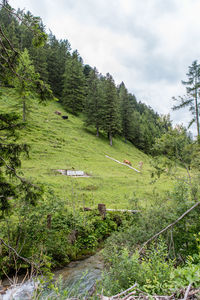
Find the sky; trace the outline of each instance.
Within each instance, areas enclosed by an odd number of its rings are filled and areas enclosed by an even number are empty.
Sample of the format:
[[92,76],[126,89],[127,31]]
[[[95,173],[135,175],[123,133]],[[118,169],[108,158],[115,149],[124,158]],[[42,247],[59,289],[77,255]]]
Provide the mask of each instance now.
[[[200,0],[56,0],[8,0],[9,4],[15,8],[19,8],[31,11],[33,15],[41,17],[48,32],[49,28],[58,39],[67,39],[70,43],[73,50],[77,49],[83,59],[84,63],[97,68],[100,73],[105,74],[109,72],[113,77],[116,84],[124,82],[129,92],[134,94],[138,100],[147,104],[160,114],[165,114],[169,113],[174,123],[187,125],[191,118],[187,110],[181,110],[174,112],[170,109],[175,103],[171,97],[185,94],[185,87],[181,84],[181,80],[187,80],[188,67],[195,60],[199,60],[200,50]],[[195,134],[195,126],[191,131]]]

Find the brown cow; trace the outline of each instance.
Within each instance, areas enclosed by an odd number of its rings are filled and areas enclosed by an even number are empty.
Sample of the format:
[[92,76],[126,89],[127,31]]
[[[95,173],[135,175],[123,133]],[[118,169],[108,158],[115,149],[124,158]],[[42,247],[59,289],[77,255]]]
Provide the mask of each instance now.
[[58,115],[61,115],[61,113],[62,112],[58,111],[53,112]]
[[131,166],[132,166],[131,162],[127,160],[122,161],[126,164],[130,165]]

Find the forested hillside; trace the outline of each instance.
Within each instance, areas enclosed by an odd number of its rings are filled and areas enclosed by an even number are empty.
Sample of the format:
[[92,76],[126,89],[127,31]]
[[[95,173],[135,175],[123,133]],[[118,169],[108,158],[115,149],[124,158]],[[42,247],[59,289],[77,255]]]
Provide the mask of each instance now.
[[[45,83],[49,85],[55,96],[66,110],[76,115],[83,113],[85,120],[85,126],[94,126],[98,137],[100,131],[105,132],[112,146],[112,136],[118,135],[122,136],[126,142],[128,140],[137,147],[147,153],[151,153],[151,148],[156,138],[160,137],[164,133],[172,126],[170,120],[159,116],[153,109],[138,101],[134,95],[128,92],[127,88],[123,82],[117,87],[113,78],[109,73],[102,75],[97,69],[85,64],[77,50],[72,50],[68,40],[58,40],[52,33],[48,34],[46,41],[43,42],[43,46],[37,49],[33,45],[33,33],[28,27],[12,14],[11,16],[5,8],[0,10],[0,15],[2,27],[4,33],[15,48],[23,52],[28,50],[28,54],[30,61],[34,66],[35,73],[39,75],[41,80]],[[12,86],[7,77],[6,71],[1,67],[1,83]],[[36,19],[39,21],[39,29],[46,35],[45,27],[40,19]],[[32,14],[28,12],[29,18]]]
[[[95,67],[85,65],[77,49],[72,51],[69,40],[59,40],[51,33],[47,33],[41,19],[33,16],[30,12],[14,11],[4,0],[0,5],[0,216],[0,279],[26,273],[35,276],[42,275],[40,290],[36,292],[35,299],[41,297],[41,290],[49,289],[53,299],[66,299],[70,293],[52,282],[52,269],[66,265],[71,261],[96,252],[100,248],[104,248],[103,255],[105,266],[103,277],[91,292],[84,296],[95,299],[105,297],[99,293],[109,296],[115,295],[122,296],[121,292],[134,285],[135,291],[123,299],[157,299],[161,294],[164,299],[187,299],[199,293],[200,283],[200,243],[199,196],[200,160],[199,135],[194,141],[182,125],[173,126],[169,115],[161,116],[150,107],[138,101],[135,96],[128,91],[124,83],[116,85],[111,74],[102,75]],[[194,117],[191,122],[196,122],[199,133],[199,76],[200,66],[195,62],[190,70],[187,86],[188,99],[181,98],[181,103],[173,108],[177,109],[189,105]],[[98,204],[104,204],[113,211],[102,211],[97,209]],[[82,176],[67,176],[76,171],[81,172]]]

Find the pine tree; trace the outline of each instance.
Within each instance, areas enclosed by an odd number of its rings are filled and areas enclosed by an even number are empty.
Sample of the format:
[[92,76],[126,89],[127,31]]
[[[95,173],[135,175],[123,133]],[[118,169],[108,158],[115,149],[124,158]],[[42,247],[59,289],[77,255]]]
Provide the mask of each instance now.
[[37,199],[42,195],[43,191],[41,185],[35,184],[18,174],[17,170],[21,165],[21,156],[24,155],[28,156],[29,148],[27,144],[20,144],[16,141],[19,137],[18,131],[20,130],[23,124],[19,121],[19,117],[15,113],[11,113],[5,114],[0,114],[0,219],[7,212],[11,209],[10,203],[13,198],[15,200],[20,199],[26,202],[26,204],[30,204],[34,205]]
[[119,110],[119,101],[116,87],[114,81],[112,77],[108,72],[104,81],[104,93],[103,122],[102,128],[106,131],[109,139],[110,145],[111,147],[112,145],[112,139],[115,134],[120,133],[121,127],[120,115]]
[[129,97],[128,92],[123,82],[122,82],[119,87],[119,91],[120,107],[121,116],[122,124],[122,133],[125,139],[125,143],[130,138],[131,134],[131,121],[133,109],[131,105]]
[[20,56],[16,70],[16,71],[18,75],[19,76],[15,77],[14,84],[15,89],[19,98],[20,103],[22,104],[23,116],[23,121],[26,122],[27,118],[27,114],[29,110],[32,95],[31,91],[33,91],[36,78],[38,76],[35,72],[34,67],[30,59],[29,54],[27,49],[26,48]]
[[58,41],[55,36],[51,33],[50,33],[47,46],[46,45],[47,60],[48,82],[52,89],[56,97],[60,98],[62,97],[64,82],[64,76],[66,61],[67,57],[69,56],[70,46],[69,41],[65,40]]
[[0,77],[1,83],[6,84],[4,85],[9,85],[9,78],[11,75],[12,71],[10,70],[14,68],[14,66],[13,66],[18,54],[16,48],[18,44],[17,34],[16,33],[17,23],[14,17],[8,13],[9,9],[11,9],[11,7],[7,4],[6,3],[4,8],[4,6],[0,7],[0,61]]
[[46,47],[34,48],[32,47],[30,50],[30,57],[33,63],[35,70],[36,73],[39,73],[41,80],[42,80],[47,83],[48,81],[48,76],[49,76],[47,68],[47,51]]
[[96,134],[98,138],[99,136],[99,131],[102,126],[103,112],[103,99],[101,83],[98,72],[96,68],[93,68],[88,75],[87,85],[87,89],[86,93],[87,93],[84,110],[86,118],[85,122],[86,126],[93,125],[96,129]]
[[66,62],[64,77],[64,86],[63,91],[62,102],[65,108],[69,110],[74,114],[76,114],[81,111],[83,110],[84,101],[85,97],[86,84],[85,77],[83,73],[83,65],[82,60],[79,55],[77,51],[73,51],[72,55],[68,55]]
[[[36,200],[41,197],[42,191],[38,185],[32,183],[17,173],[17,169],[21,166],[21,155],[24,154],[28,155],[28,151],[29,147],[25,144],[19,144],[17,140],[18,136],[18,131],[24,125],[19,121],[19,117],[15,114],[11,113],[1,113],[0,116],[0,217],[4,216],[5,212],[9,210],[11,200],[13,203],[19,199],[26,202],[28,204],[35,204]],[[26,96],[28,93],[28,87],[32,87],[28,77],[27,82],[23,80],[19,74],[17,73],[17,60],[20,56],[19,50],[14,48],[14,44],[8,39],[13,37],[8,34],[12,34],[13,30],[4,31],[5,28],[10,29],[8,25],[12,23],[14,10],[12,10],[10,6],[7,6],[7,1],[4,1],[3,5],[6,5],[6,9],[2,8],[0,11],[0,35],[1,45],[0,50],[1,58],[0,63],[1,67],[9,77],[8,77],[10,81],[11,76],[13,77],[12,82],[17,78],[21,78],[23,83],[23,86],[18,82],[15,87],[21,91],[25,88],[26,90]],[[37,78],[34,85],[34,90],[40,93],[41,99],[44,99],[51,94],[47,86],[43,85],[39,78]],[[26,19],[26,23],[37,36],[36,39],[42,43],[44,36],[39,33],[36,22],[31,16],[29,19]],[[34,21],[34,26],[30,25],[29,21]],[[23,14],[22,19],[26,17]],[[11,29],[14,29],[13,23]],[[18,70],[20,73],[22,68]],[[23,74],[24,77],[27,74]]]
[[31,102],[34,97],[36,94],[40,97],[38,100],[43,103],[47,100],[55,99],[54,98],[52,92],[49,86],[41,80],[39,74],[35,72],[34,66],[33,65],[30,59],[29,54],[27,49],[25,49],[21,54],[19,57],[18,64],[16,68],[16,72],[17,76],[14,77],[13,83],[17,94],[19,98],[19,102],[22,106],[23,116],[23,121],[26,122],[27,118],[27,114],[31,106]]
[[185,107],[189,107],[189,111],[192,113],[193,117],[189,124],[188,128],[189,127],[194,123],[196,123],[197,129],[197,138],[200,144],[200,127],[199,118],[200,100],[199,102],[200,96],[200,65],[196,62],[198,61],[194,61],[190,67],[189,65],[189,72],[186,74],[188,78],[188,81],[182,81],[182,84],[186,86],[186,92],[187,92],[186,96],[182,97],[180,96],[177,100],[174,96],[173,99],[180,102],[180,104],[178,105],[173,106],[173,110],[178,110]]

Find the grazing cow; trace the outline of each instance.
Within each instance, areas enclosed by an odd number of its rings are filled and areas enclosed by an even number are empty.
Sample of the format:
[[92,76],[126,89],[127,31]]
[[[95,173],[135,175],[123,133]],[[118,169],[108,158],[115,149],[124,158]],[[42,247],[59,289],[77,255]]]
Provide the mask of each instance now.
[[62,112],[58,111],[53,112],[58,115],[61,115],[61,113]]
[[138,164],[140,169],[142,169],[143,165],[143,161],[140,161],[139,164]]
[[126,164],[130,165],[131,166],[132,166],[131,162],[127,160],[122,161]]
[[68,116],[62,116],[63,119],[68,119]]

